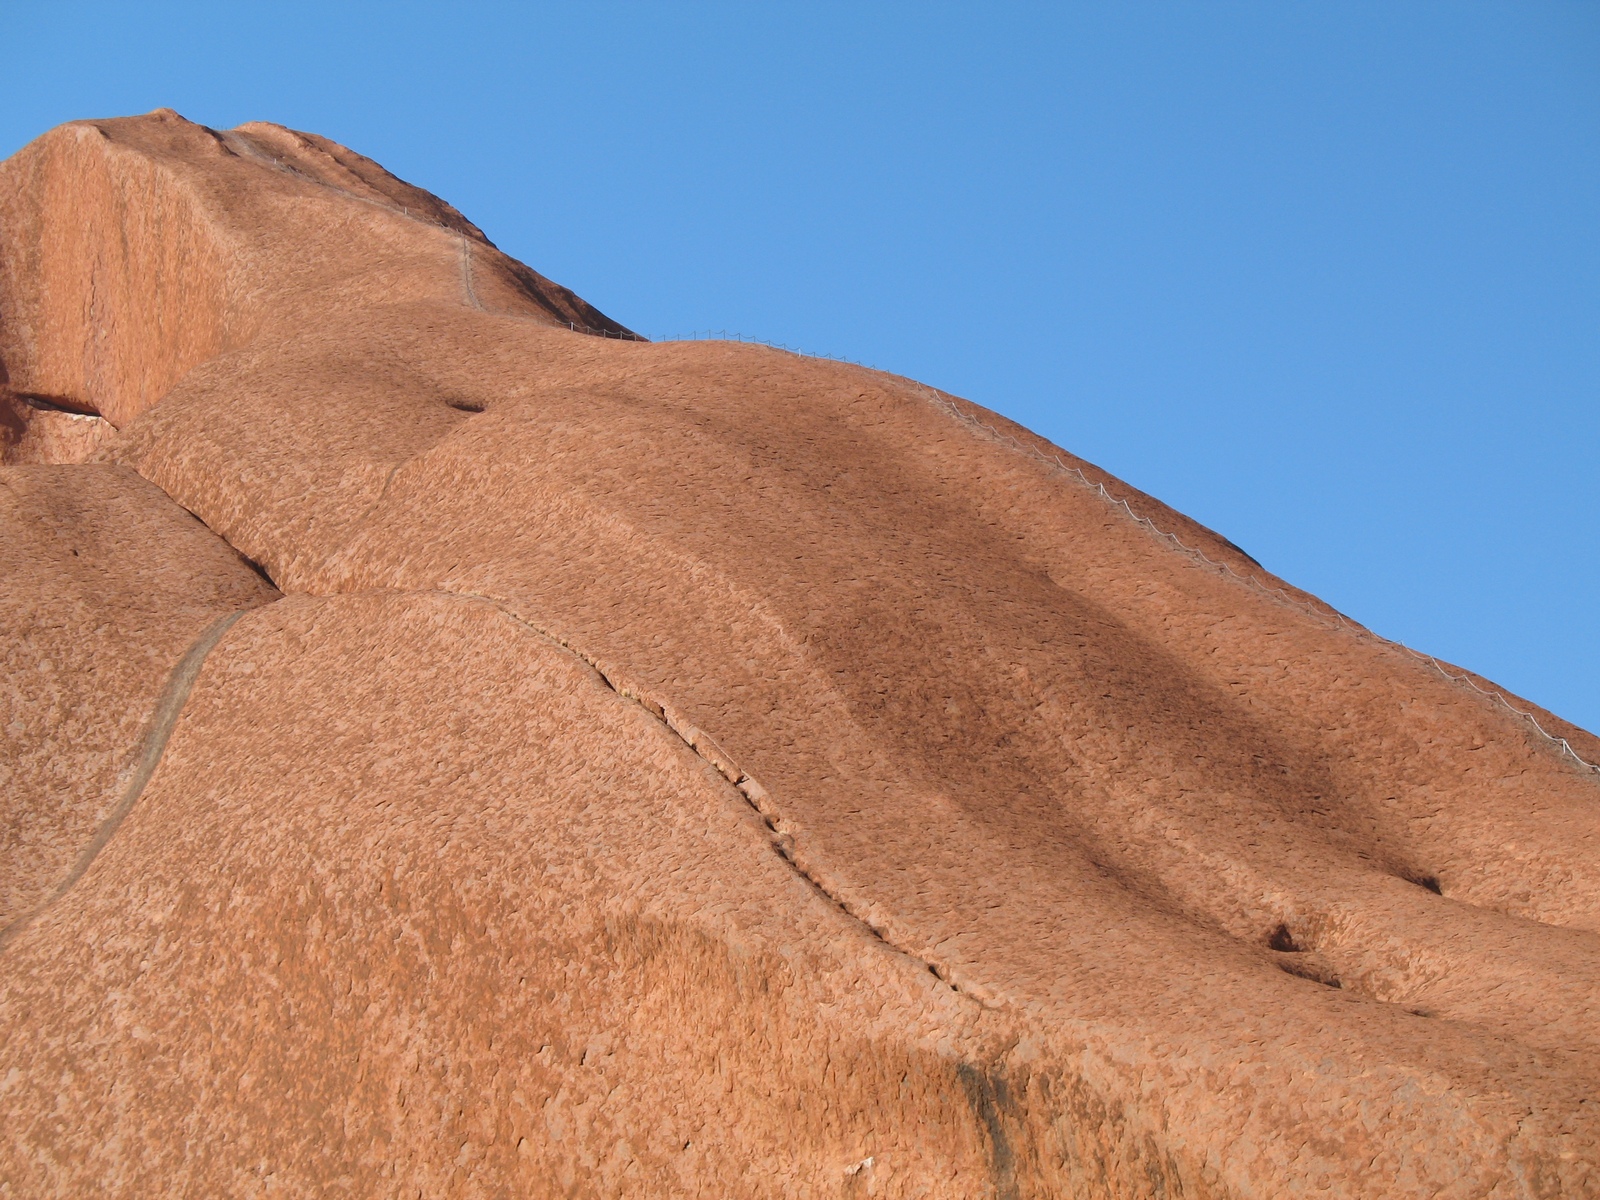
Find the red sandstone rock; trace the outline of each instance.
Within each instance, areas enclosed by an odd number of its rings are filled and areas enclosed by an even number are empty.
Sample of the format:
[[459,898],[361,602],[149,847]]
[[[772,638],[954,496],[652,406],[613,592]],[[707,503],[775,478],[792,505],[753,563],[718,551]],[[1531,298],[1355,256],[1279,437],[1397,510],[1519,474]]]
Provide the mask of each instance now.
[[[62,127],[0,167],[0,351],[12,392],[103,417],[119,431],[94,454],[118,467],[29,466],[30,513],[55,513],[87,478],[156,484],[167,516],[94,517],[121,538],[105,569],[121,581],[157,576],[195,615],[157,628],[122,587],[101,596],[105,622],[138,625],[140,661],[170,671],[211,619],[249,606],[203,659],[154,771],[112,836],[93,842],[110,751],[66,754],[28,722],[66,678],[83,734],[123,753],[158,705],[156,675],[99,679],[109,649],[7,660],[17,732],[6,761],[55,781],[10,803],[7,821],[51,826],[54,858],[7,850],[28,897],[58,891],[72,849],[88,868],[0,949],[0,1178],[17,1194],[669,1195],[1574,1197],[1599,1193],[1600,778],[1507,708],[1275,580],[1217,536],[981,409],[882,373],[739,344],[646,344],[574,333],[621,327],[493,249],[459,213],[326,140],[258,124],[221,134],[160,114]],[[6,520],[7,637],[78,587],[66,563]],[[1600,740],[1531,709],[1591,762]],[[229,544],[289,593],[269,599]]]
[[53,464],[79,463],[88,460],[117,432],[108,420],[96,414],[65,409],[41,396],[19,396],[0,387],[0,464],[46,463]]
[[83,850],[118,808],[136,778],[164,688],[176,664],[209,626],[233,613],[275,599],[278,594],[230,548],[148,482],[122,466],[0,466],[0,581],[0,652],[6,686],[0,693],[0,724],[7,738],[0,792],[0,931],[19,923],[71,876]]

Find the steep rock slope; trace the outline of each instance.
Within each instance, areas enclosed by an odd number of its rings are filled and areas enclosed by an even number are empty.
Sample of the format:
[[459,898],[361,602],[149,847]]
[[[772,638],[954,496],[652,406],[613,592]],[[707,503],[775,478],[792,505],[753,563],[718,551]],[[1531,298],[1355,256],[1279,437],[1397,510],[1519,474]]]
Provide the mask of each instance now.
[[243,609],[273,600],[278,593],[228,546],[149,483],[124,466],[0,466],[0,620],[5,687],[0,693],[0,723],[8,738],[0,800],[0,931],[19,923],[71,877],[78,858],[137,783],[144,751],[161,732],[151,722],[173,670],[207,628]]
[[[83,1190],[444,1195],[1553,1196],[1600,1190],[1600,854],[1598,777],[1524,719],[1272,578],[1222,539],[985,411],[898,377],[746,345],[638,343],[586,304],[494,251],[456,211],[328,141],[263,125],[220,134],[161,114],[57,129],[0,169],[0,346],[10,389],[29,409],[97,414],[117,430],[92,454],[142,475],[269,574],[289,597],[237,619],[208,654],[151,781],[87,871],[0,950],[0,1175],[24,1193]],[[1589,762],[1600,741],[1539,712]],[[43,686],[19,666],[16,694]]]

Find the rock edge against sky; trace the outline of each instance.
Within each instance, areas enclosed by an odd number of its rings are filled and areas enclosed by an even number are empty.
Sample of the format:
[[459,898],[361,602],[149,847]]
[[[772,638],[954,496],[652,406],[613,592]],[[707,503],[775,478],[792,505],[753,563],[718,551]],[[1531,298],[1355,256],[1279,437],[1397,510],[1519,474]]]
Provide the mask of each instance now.
[[746,344],[633,342],[620,324],[497,250],[456,210],[329,140],[259,123],[220,133],[164,112],[60,126],[0,165],[0,332],[6,753],[0,864],[0,1195],[1549,1197],[1600,1193],[1600,842],[1600,740],[1516,699],[1563,748],[1494,698],[1350,624],[1193,522],[986,410],[900,377]]

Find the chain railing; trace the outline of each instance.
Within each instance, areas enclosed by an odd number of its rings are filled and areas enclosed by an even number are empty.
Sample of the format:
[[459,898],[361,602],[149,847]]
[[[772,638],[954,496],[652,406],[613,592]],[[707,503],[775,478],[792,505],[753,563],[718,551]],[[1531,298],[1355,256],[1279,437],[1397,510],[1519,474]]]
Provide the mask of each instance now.
[[1126,500],[1113,496],[1104,484],[1091,481],[1080,468],[1067,466],[1057,455],[1049,455],[959,409],[954,401],[919,383],[929,400],[966,424],[979,428],[1043,462],[1095,492],[1111,506],[1121,509],[1130,518],[1193,558],[1298,610],[1316,617],[1332,617],[1338,626],[1357,636],[1369,638],[1430,665],[1444,678],[1454,683],[1467,685],[1477,692],[1496,701],[1511,713],[1527,721],[1534,730],[1585,769],[1600,774],[1600,764],[1590,762],[1577,753],[1566,738],[1546,731],[1534,714],[1516,708],[1500,691],[1481,687],[1469,674],[1454,675],[1434,657],[1376,633],[1349,619],[1325,602],[1320,607],[1303,600],[1280,587],[1270,586],[1252,574],[1242,574],[1226,563],[1212,559],[1197,547],[1190,547],[1178,537],[1135,511]]
[[[1565,737],[1547,732],[1535,715],[1517,708],[1498,690],[1482,688],[1469,674],[1453,675],[1439,660],[1379,634],[1345,617],[1330,605],[1310,603],[1283,588],[1267,584],[1254,575],[1241,573],[1225,562],[1217,561],[1134,510],[1125,499],[1114,496],[1102,482],[1091,481],[1081,468],[1066,465],[1059,457],[1042,451],[960,409],[952,397],[909,380],[922,391],[928,401],[951,414],[956,419],[1018,449],[1098,494],[1106,503],[1194,559],[1297,610],[1324,620],[1330,616],[1337,625],[1355,636],[1369,638],[1427,664],[1452,683],[1466,685],[1528,723],[1534,731],[1583,768],[1600,775],[1600,765],[1582,758]],[[879,370],[869,364],[719,329],[659,338],[654,341],[721,340],[755,344],[809,358],[816,358]]]
[[568,321],[568,326],[570,330],[590,336],[645,343],[649,343],[654,340],[624,329],[614,330],[601,329]]
[[835,355],[805,350],[799,347],[725,330],[706,330],[680,334],[666,335],[655,338],[655,342],[673,342],[711,340],[716,341],[727,341],[759,345],[804,357],[822,359],[875,370],[879,369],[871,364]]

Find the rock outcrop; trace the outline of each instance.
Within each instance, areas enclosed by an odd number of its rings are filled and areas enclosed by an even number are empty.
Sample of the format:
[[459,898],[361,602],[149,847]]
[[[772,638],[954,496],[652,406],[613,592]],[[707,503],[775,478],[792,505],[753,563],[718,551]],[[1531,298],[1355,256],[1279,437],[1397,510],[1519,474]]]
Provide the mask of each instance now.
[[989,412],[902,378],[753,345],[647,342],[505,255],[451,207],[327,140],[263,124],[218,133],[165,113],[57,128],[0,167],[0,359],[5,375],[6,790],[0,861],[0,1195],[1532,1197],[1600,1195],[1600,774],[1600,739],[1375,637],[1264,571],[1229,542]]

